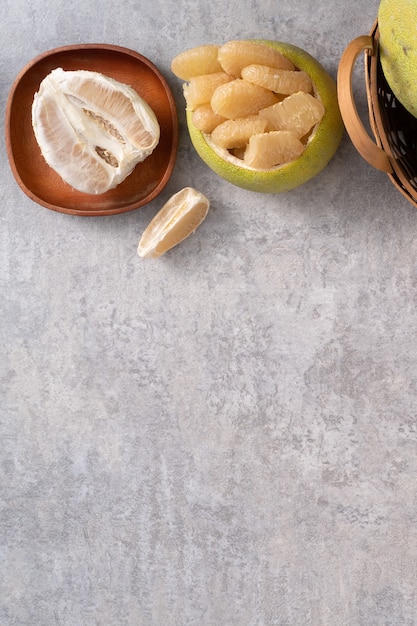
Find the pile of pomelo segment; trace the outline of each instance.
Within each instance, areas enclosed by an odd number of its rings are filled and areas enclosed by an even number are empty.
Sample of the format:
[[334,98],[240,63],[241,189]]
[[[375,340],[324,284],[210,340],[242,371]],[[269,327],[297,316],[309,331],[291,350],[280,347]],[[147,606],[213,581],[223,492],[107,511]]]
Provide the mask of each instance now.
[[184,88],[187,122],[191,140],[197,152],[210,168],[222,177],[238,186],[254,191],[274,193],[287,191],[302,184],[320,172],[334,155],[339,145],[344,129],[339,109],[335,82],[319,63],[310,55],[296,46],[268,40],[233,40],[221,45],[201,45],[178,54],[172,61],[171,68],[174,74],[185,81]]

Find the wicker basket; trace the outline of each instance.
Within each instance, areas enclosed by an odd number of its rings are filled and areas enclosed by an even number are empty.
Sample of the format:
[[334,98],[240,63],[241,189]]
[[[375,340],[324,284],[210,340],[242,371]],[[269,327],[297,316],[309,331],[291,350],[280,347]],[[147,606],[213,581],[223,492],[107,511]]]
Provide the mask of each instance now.
[[[417,119],[407,112],[395,97],[383,74],[379,57],[379,34],[377,21],[369,36],[361,36],[350,42],[344,52],[340,61],[338,72],[338,95],[341,113],[347,131],[353,144],[364,159],[375,168],[386,173],[392,182],[411,203],[417,206]],[[371,138],[362,123],[354,103],[352,85],[352,73],[357,57],[364,52],[365,64],[365,76],[370,125],[375,138],[375,143]]]

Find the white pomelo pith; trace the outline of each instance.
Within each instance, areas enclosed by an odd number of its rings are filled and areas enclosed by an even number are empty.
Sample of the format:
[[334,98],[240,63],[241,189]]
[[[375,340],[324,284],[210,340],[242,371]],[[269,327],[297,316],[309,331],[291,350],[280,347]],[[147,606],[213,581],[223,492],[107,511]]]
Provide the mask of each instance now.
[[50,167],[56,171],[64,181],[79,191],[90,194],[101,194],[121,183],[133,170],[136,165],[150,155],[159,142],[160,130],[156,116],[150,107],[131,87],[99,73],[81,70],[67,72],[58,67],[45,77],[35,95],[32,107],[32,124],[35,136],[43,156]]

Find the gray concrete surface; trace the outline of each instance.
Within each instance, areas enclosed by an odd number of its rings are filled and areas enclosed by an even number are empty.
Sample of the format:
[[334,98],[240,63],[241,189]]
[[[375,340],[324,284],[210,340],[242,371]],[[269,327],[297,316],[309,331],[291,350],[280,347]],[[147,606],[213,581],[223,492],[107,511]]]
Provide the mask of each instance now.
[[[384,176],[361,159],[346,134],[336,156],[322,174],[299,189],[279,197],[244,192],[217,178],[197,157],[186,134],[181,83],[169,72],[172,57],[188,46],[259,36],[293,42],[316,56],[334,77],[344,48],[353,37],[370,32],[379,5],[376,1],[223,2],[122,0],[118,3],[3,0],[0,64],[1,105],[3,116],[11,83],[26,62],[47,49],[71,43],[100,42],[122,45],[148,56],[166,76],[176,99],[180,123],[180,144],[174,174],[160,197],[142,209],[120,216],[97,218],[66,217],[33,203],[17,186],[9,167],[2,136],[0,260],[1,297],[0,526],[0,625],[7,626],[411,626],[417,625],[416,445],[417,441],[417,211]],[[145,261],[135,255],[140,236],[150,219],[171,194],[189,184],[209,195],[212,207],[206,221],[191,238],[157,261]],[[366,103],[361,60],[353,76],[359,109]]]

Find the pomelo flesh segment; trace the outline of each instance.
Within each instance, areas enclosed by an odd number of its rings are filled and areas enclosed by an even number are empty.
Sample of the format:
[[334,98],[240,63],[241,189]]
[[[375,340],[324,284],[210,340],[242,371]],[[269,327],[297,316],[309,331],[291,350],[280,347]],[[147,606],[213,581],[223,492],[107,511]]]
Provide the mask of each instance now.
[[184,85],[183,89],[184,95],[187,105],[187,109],[194,111],[199,105],[210,103],[212,97],[216,89],[220,86],[233,80],[234,79],[224,72],[217,72],[209,74],[193,77],[189,82]]
[[195,76],[224,71],[223,70],[218,59],[218,52],[219,46],[215,45],[201,45],[178,54],[172,61],[171,66],[172,72],[179,78],[185,80],[189,80]]
[[227,120],[215,128],[211,135],[213,141],[221,147],[228,149],[241,148],[245,147],[252,135],[264,132],[268,121],[258,115],[234,120]]
[[244,160],[247,165],[256,169],[269,169],[293,161],[301,155],[304,150],[304,146],[296,136],[289,131],[275,131],[254,135],[251,137],[244,155]]
[[252,64],[243,68],[241,74],[243,79],[251,83],[256,84],[277,93],[284,95],[289,95],[299,91],[303,91],[309,94],[312,90],[312,83],[311,79],[306,72],[301,71],[279,70],[265,66],[256,64]]
[[151,221],[143,233],[139,242],[137,252],[140,257],[147,258],[158,258],[192,234],[205,218],[209,209],[210,203],[206,195],[191,187],[186,187],[172,195]]
[[291,130],[299,139],[307,134],[312,128],[316,124],[321,121],[325,112],[323,104],[316,98],[309,94],[303,92],[299,92],[289,96],[279,103],[260,111],[259,115],[267,120],[269,130]]
[[226,119],[222,116],[214,113],[210,104],[203,104],[198,107],[194,110],[192,118],[194,126],[205,133],[212,133],[214,129]]
[[219,48],[218,55],[219,61],[225,72],[240,77],[242,69],[251,64],[259,64],[278,69],[294,70],[296,66],[276,49],[273,49],[255,41],[247,41],[233,40],[224,44]]
[[214,112],[228,119],[234,119],[256,114],[260,109],[265,108],[279,101],[276,95],[269,90],[263,88],[249,83],[241,79],[237,79],[220,86],[216,89],[211,99],[211,105]]

